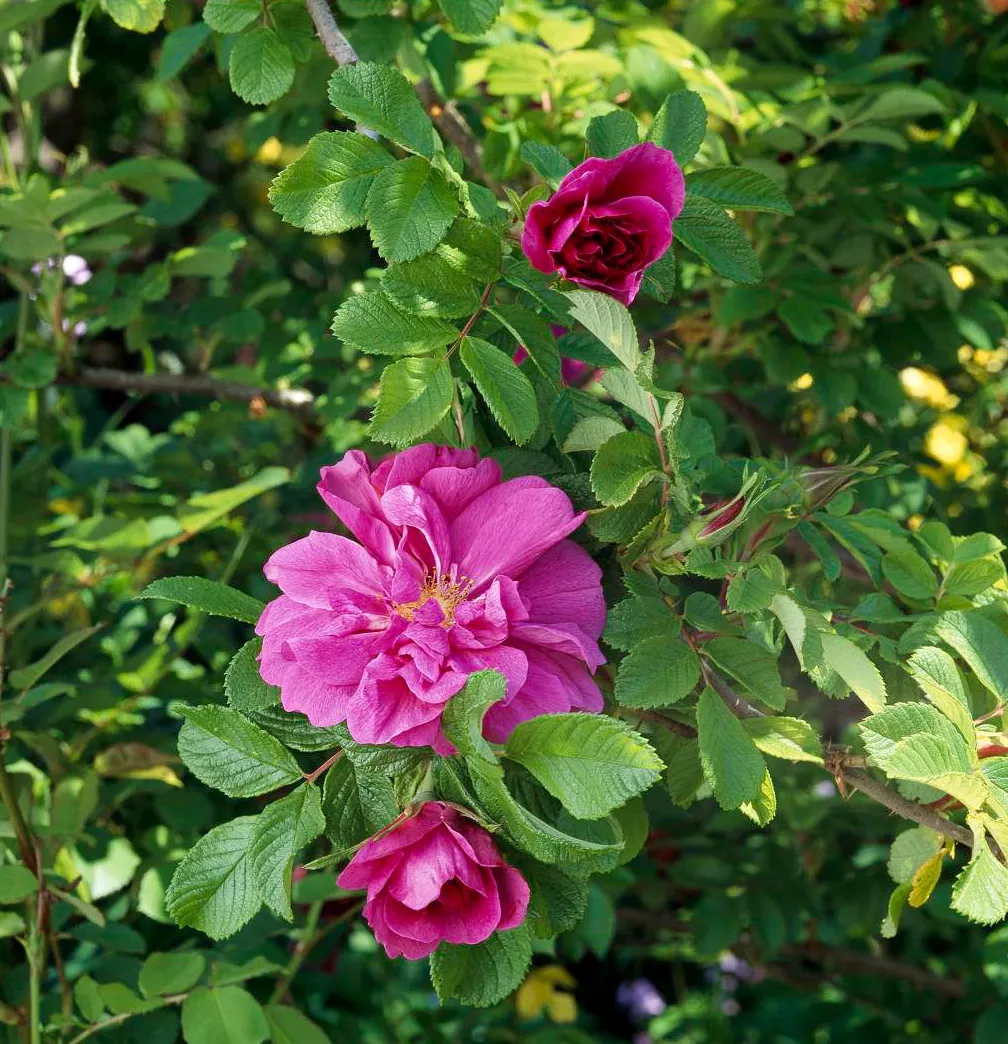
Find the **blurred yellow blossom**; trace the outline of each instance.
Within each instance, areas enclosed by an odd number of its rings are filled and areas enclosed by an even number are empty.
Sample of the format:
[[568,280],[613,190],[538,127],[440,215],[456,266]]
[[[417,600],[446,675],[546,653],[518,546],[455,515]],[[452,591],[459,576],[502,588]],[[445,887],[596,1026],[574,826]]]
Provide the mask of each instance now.
[[958,289],[962,291],[966,291],[974,285],[975,279],[971,270],[966,266],[959,264],[954,264],[948,270],[949,274],[953,282]]
[[908,396],[938,409],[951,409],[958,404],[958,397],[952,394],[941,379],[936,375],[916,367],[907,367],[900,371],[899,377],[902,387]]
[[814,379],[811,373],[805,372],[788,385],[789,391],[802,391],[811,388],[814,382]]
[[552,964],[532,969],[516,993],[515,1002],[519,1016],[524,1019],[533,1019],[544,1014],[554,1023],[573,1023],[578,1015],[576,1001],[569,991],[576,985],[576,979],[561,965]]
[[956,417],[946,417],[935,422],[925,436],[924,449],[928,456],[949,467],[959,464],[967,454],[969,447],[968,439],[961,429],[965,424],[957,423],[964,419]]

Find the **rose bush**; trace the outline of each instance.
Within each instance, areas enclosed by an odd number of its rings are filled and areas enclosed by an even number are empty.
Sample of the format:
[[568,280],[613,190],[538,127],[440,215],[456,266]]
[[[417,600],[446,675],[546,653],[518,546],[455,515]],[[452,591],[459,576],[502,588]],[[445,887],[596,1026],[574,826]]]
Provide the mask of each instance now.
[[813,1039],[994,1044],[1005,1022],[1008,825],[1008,619],[1003,551],[1006,338],[1001,25],[977,2],[888,3],[760,2],[597,4],[543,0],[236,0],[63,3],[0,3],[0,269],[0,963],[5,969],[0,1024],[30,1044],[149,1038],[187,1043],[464,1040],[762,1040],[784,1029]]

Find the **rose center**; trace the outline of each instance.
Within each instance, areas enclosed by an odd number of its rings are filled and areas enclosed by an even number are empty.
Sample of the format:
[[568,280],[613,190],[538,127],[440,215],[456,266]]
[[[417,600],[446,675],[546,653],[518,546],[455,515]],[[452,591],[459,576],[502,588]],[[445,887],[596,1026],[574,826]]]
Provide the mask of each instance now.
[[454,614],[458,606],[466,600],[473,586],[473,581],[465,577],[458,577],[454,566],[450,575],[428,575],[420,592],[420,597],[413,602],[403,603],[395,603],[393,607],[396,613],[408,621],[412,622],[417,611],[428,602],[432,600],[437,602],[443,613],[442,627],[448,628],[454,624]]

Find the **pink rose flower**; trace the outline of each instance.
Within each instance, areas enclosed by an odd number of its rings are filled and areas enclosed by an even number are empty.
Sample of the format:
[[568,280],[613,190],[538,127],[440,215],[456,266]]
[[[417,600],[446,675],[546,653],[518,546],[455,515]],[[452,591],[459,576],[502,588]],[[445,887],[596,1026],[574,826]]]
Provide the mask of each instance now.
[[610,159],[589,158],[568,174],[550,199],[533,204],[528,211],[521,246],[533,267],[547,273],[556,272],[571,282],[609,294],[628,306],[639,292],[645,269],[664,255],[672,241],[672,223],[682,211],[685,195],[684,177],[672,153],[651,143],[641,143]]
[[458,944],[478,944],[496,931],[514,928],[524,921],[529,901],[529,886],[520,872],[505,862],[490,834],[455,808],[442,802],[427,802],[416,814],[364,843],[336,881],[341,888],[368,891],[363,915],[389,956],[417,959],[430,955],[442,941]]
[[[569,357],[561,357],[561,380],[564,385],[573,385],[579,382],[590,368],[588,363]],[[513,361],[520,366],[528,357],[528,351],[524,345],[519,345],[513,355]],[[558,324],[551,324],[551,329],[554,337],[558,338],[567,332],[567,328]]]
[[334,533],[314,532],[274,552],[263,571],[284,592],[266,607],[255,629],[264,638],[259,667],[264,680],[280,687],[283,707],[304,713],[316,727],[345,721],[356,742],[432,747],[442,754],[453,750],[441,731],[441,712],[474,671],[493,668],[506,676],[506,695],[486,716],[484,730],[490,740],[502,742],[519,722],[547,713],[602,710],[603,699],[591,675],[605,661],[598,644],[606,616],[600,569],[584,550],[567,538],[586,516],[575,512],[566,494],[536,476],[503,481],[498,463],[475,452],[425,444],[390,456],[372,469],[363,452],[351,451],[335,466],[322,468],[318,492],[359,543]]

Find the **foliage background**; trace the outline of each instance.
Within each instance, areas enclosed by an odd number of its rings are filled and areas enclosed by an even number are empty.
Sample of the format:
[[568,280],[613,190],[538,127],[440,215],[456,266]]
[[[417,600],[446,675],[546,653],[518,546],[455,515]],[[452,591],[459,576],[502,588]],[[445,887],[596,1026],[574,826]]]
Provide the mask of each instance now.
[[[334,119],[324,88],[333,65],[319,46],[308,47],[292,90],[265,109],[248,106],[231,92],[221,38],[208,39],[180,69],[178,32],[198,25],[198,6],[173,0],[155,33],[127,34],[99,9],[88,22],[80,87],[70,89],[59,62],[37,73],[43,169],[97,171],[137,157],[166,157],[186,165],[143,170],[121,184],[131,210],[105,216],[70,242],[96,275],[59,303],[79,332],[62,338],[59,383],[4,377],[0,405],[13,445],[6,550],[13,586],[7,609],[9,668],[32,664],[70,631],[82,638],[47,675],[36,705],[5,708],[16,787],[51,812],[52,837],[81,898],[102,909],[104,928],[62,906],[68,976],[134,985],[146,951],[189,947],[259,997],[291,998],[332,1040],[515,1040],[567,1044],[586,1040],[767,1041],[999,1041],[1007,1038],[1008,930],[968,926],[949,912],[947,882],[924,911],[909,911],[895,940],[878,937],[892,883],[885,868],[894,824],[885,811],[856,796],[845,802],[819,770],[798,764],[781,770],[777,821],[765,831],[705,800],[683,810],[649,794],[651,832],[645,853],[592,889],[587,920],[535,963],[566,967],[576,1006],[553,996],[541,972],[519,999],[482,1013],[435,1006],[424,967],[384,960],[362,924],[338,922],[345,905],[325,872],[301,880],[293,929],[263,914],[221,946],[167,923],[162,897],[173,866],[208,827],[234,813],[178,770],[171,702],[212,703],[244,628],[216,618],[157,611],[134,597],[151,577],[174,573],[222,578],[260,598],[269,593],[259,567],[270,551],[320,520],[313,475],[349,446],[365,446],[376,368],[327,332],[335,306],[373,272],[375,258],[364,230],[314,239],[281,222],[266,199],[271,179]],[[341,0],[341,23],[363,58],[399,62],[457,103],[482,140],[486,168],[520,193],[536,180],[518,153],[522,140],[549,141],[579,160],[588,120],[619,103],[648,119],[668,91],[687,85],[703,95],[713,121],[705,151],[763,171],[786,189],[797,216],[748,218],[767,279],[755,289],[732,287],[687,261],[673,301],[637,309],[638,325],[658,342],[664,386],[681,389],[714,430],[721,451],[831,462],[891,449],[908,468],[863,487],[868,502],[913,525],[926,513],[960,532],[1006,533],[1005,327],[1008,22],[974,1],[720,0],[564,4],[513,0],[484,39],[453,32],[433,5]],[[82,367],[200,374],[268,389],[307,389],[312,409],[80,386]],[[928,85],[945,110],[848,126],[830,117],[882,83]],[[15,1040],[27,968],[7,920],[1,1014]],[[135,1015],[101,1032],[105,1038],[175,1040],[179,1017],[171,1010]],[[70,49],[80,10],[51,3],[43,50]],[[649,979],[669,1006],[653,1018],[619,1001],[621,984]],[[552,33],[560,59],[546,71],[511,47]],[[20,318],[14,263],[0,321],[7,352]],[[843,740],[848,723],[837,704],[821,705],[825,735]],[[144,743],[147,779],[113,762]],[[308,959],[292,948],[307,917],[317,920]],[[57,292],[42,273],[34,302],[44,312]],[[61,993],[51,970],[42,1004],[57,1012]],[[54,337],[32,305],[31,334],[46,344]]]

